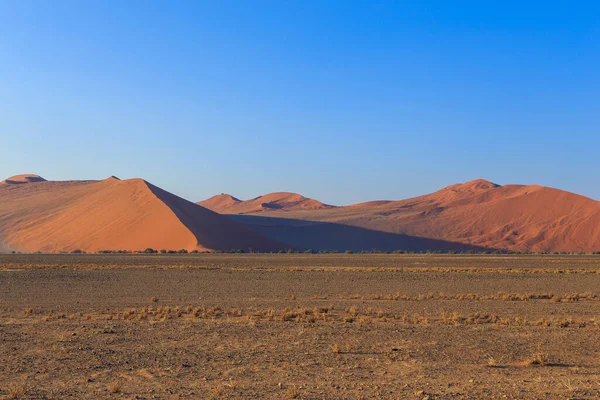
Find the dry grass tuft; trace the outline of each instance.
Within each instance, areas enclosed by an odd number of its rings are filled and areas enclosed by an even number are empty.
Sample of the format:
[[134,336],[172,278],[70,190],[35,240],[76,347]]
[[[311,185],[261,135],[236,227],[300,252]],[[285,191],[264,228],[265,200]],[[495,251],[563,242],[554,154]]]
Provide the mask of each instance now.
[[544,366],[549,364],[550,360],[550,354],[543,352],[539,347],[538,350],[534,353],[532,355],[529,359],[523,361],[516,364],[516,366],[520,367],[537,366]]
[[299,397],[300,395],[299,391],[295,385],[292,385],[288,388],[287,393],[288,398],[293,399],[295,399]]
[[24,382],[10,384],[8,388],[8,398],[11,399],[18,399],[22,398],[26,395],[29,390],[26,381],[22,381]]
[[341,351],[340,347],[337,343],[333,345],[331,349],[333,354],[339,354]]
[[119,380],[111,382],[108,386],[108,390],[112,393],[115,394],[117,393],[121,393],[122,389],[122,384]]

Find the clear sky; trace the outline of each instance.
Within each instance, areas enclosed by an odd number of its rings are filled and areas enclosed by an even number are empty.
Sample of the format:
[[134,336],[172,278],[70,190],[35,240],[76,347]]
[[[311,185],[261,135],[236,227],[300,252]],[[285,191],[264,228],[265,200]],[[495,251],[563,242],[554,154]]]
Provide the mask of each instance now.
[[498,183],[533,183],[556,187],[600,199],[600,7],[597,2],[511,1],[124,1],[0,0],[0,176],[34,172],[52,180],[140,177],[194,202],[224,191],[244,199],[275,191],[293,191],[336,205],[376,199],[398,199],[430,192],[454,183],[482,177]]

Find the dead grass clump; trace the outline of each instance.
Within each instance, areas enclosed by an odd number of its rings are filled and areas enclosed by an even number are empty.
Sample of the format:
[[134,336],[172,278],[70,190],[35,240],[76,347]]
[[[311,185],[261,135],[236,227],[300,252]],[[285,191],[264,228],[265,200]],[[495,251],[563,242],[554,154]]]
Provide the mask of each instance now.
[[455,325],[464,324],[464,323],[467,319],[467,318],[461,315],[456,312],[448,313],[444,311],[443,310],[440,314],[440,318],[443,323],[450,325]]
[[18,383],[14,383],[8,386],[8,398],[11,399],[18,399],[22,398],[26,395],[29,390],[26,380],[23,381]]
[[238,317],[242,316],[243,313],[241,309],[232,309],[228,311],[227,315],[232,316]]
[[538,350],[528,359],[516,364],[516,366],[522,367],[533,366],[544,366],[549,364],[550,360],[550,354],[543,352],[538,346]]
[[326,313],[330,312],[333,308],[333,306],[321,306],[319,307],[315,307],[315,308],[318,312],[319,313]]
[[108,386],[108,390],[112,393],[114,394],[121,393],[122,389],[122,383],[119,381],[118,380],[111,382]]
[[67,317],[68,316],[64,313],[53,313],[51,310],[46,316],[42,317],[42,320],[47,321],[51,321],[61,319],[66,319]]
[[123,320],[130,320],[134,319],[136,314],[136,310],[135,309],[131,309],[126,311],[125,311],[122,316]]
[[281,317],[282,321],[288,322],[293,320],[296,318],[296,314],[292,312],[286,312],[288,313],[284,313]]
[[498,365],[498,364],[497,360],[493,357],[492,356],[488,356],[487,361],[487,366],[490,367],[497,367]]
[[350,314],[351,316],[356,317],[358,314],[358,310],[355,306],[351,306],[345,309],[346,313]]
[[298,388],[294,385],[292,385],[288,388],[287,393],[288,398],[293,399],[295,399],[299,397],[300,395]]

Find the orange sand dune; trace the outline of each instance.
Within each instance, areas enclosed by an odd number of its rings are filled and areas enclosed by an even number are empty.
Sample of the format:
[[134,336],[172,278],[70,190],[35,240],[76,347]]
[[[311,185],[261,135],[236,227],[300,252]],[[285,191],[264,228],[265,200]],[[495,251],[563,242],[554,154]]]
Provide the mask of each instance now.
[[0,186],[0,240],[4,246],[24,251],[69,251],[77,249],[85,251],[96,251],[102,249],[140,250],[149,247],[156,249],[219,250],[241,249],[274,250],[283,247],[273,240],[268,239],[225,217],[173,195],[140,179],[121,180],[112,177],[102,181],[70,181],[58,182],[34,180],[23,184],[7,184]]
[[242,214],[275,211],[314,210],[329,209],[335,207],[300,195],[295,193],[283,192],[275,192],[245,201],[241,201],[229,195],[223,194],[212,197],[197,204],[223,214]]
[[8,178],[0,183],[1,184],[18,184],[36,182],[41,182],[46,181],[45,179],[37,175],[33,174],[21,174],[23,175],[18,175]]
[[222,213],[226,210],[242,202],[242,201],[228,194],[224,194],[217,195],[203,201],[196,203],[215,212]]
[[[244,212],[265,216],[332,223],[364,228],[371,230],[441,240],[490,248],[538,251],[600,251],[600,202],[568,192],[536,185],[499,185],[481,179],[465,183],[452,185],[430,194],[400,201],[380,201],[363,203],[351,206],[321,209],[293,210],[287,213],[278,213],[265,208],[259,213],[248,209]],[[273,232],[260,231],[272,237],[277,238],[277,230],[273,228]]]

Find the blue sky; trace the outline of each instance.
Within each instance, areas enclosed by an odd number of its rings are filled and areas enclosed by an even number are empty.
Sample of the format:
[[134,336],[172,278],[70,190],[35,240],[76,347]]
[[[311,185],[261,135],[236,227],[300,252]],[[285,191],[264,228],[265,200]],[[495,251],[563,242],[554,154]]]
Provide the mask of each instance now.
[[61,1],[0,1],[0,176],[35,172],[51,180],[142,177],[193,202],[225,191],[243,199],[274,191],[294,191],[336,205],[376,199],[399,199],[429,192],[457,182],[483,177],[498,183],[533,183],[557,187],[600,200],[600,7],[593,2],[378,1]]

